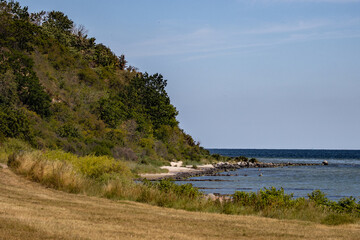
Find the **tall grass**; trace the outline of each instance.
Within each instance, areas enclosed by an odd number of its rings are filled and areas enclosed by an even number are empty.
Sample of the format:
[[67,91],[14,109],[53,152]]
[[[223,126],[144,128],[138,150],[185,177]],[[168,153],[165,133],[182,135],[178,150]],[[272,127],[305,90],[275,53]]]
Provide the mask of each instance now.
[[[146,181],[142,183],[136,183],[132,180],[134,176],[128,167],[123,163],[108,157],[100,157],[92,156],[80,157],[60,151],[34,151],[14,154],[9,157],[8,165],[16,172],[47,186],[73,193],[79,193],[119,200],[131,200],[164,207],[197,211],[232,214],[255,215],[283,219],[297,219],[333,225],[358,222],[360,216],[356,209],[360,206],[351,199],[339,201],[338,206],[333,202],[329,205],[319,204],[325,199],[315,191],[308,199],[302,198],[294,199],[292,195],[285,194],[283,189],[270,188],[262,190],[257,193],[236,192],[230,198],[223,198],[211,199],[190,184],[178,185],[168,180],[153,182]],[[341,210],[339,206],[347,210]]]
[[0,163],[6,163],[8,160],[9,155],[10,155],[15,152],[24,151],[29,151],[32,149],[30,145],[27,143],[21,140],[12,138],[8,138],[2,142],[0,138]]

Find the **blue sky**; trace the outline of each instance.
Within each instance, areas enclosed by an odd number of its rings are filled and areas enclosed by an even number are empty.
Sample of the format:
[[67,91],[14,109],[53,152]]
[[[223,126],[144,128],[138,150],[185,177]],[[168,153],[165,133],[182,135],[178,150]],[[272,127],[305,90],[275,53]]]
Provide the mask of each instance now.
[[182,128],[205,147],[230,148],[261,148],[360,149],[360,0],[151,0],[127,0],[113,1],[74,0],[70,1],[20,0],[21,5],[29,6],[30,11],[51,10],[62,11],[78,24],[84,24],[90,36],[96,37],[98,43],[104,43],[119,55],[124,53],[130,64],[150,73],[161,73],[168,81],[167,90],[173,103],[180,112],[178,119]]

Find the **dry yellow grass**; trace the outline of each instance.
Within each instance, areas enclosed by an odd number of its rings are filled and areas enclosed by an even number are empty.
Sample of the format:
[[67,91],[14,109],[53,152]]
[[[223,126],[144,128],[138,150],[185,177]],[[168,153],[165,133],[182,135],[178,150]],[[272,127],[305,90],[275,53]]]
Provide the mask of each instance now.
[[239,216],[189,212],[181,210],[168,209],[127,201],[114,202],[110,200],[66,193],[46,188],[16,175],[8,169],[0,167],[0,239],[117,239],[360,239],[360,225],[356,224],[332,227],[307,222],[271,219],[252,216]]

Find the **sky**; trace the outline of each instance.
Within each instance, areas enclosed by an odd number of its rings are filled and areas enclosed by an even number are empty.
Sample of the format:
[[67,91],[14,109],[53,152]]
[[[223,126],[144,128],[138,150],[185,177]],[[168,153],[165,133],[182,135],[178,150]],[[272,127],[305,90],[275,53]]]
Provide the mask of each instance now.
[[182,128],[205,148],[313,149],[360,149],[360,0],[151,0],[111,0],[107,1],[79,0],[50,1],[46,0],[20,0],[21,5],[28,6],[30,12],[58,10],[63,12],[78,25],[84,25],[90,36],[109,47],[118,55],[124,54],[129,64],[151,74],[160,73],[168,80],[167,92],[179,113],[177,118]]

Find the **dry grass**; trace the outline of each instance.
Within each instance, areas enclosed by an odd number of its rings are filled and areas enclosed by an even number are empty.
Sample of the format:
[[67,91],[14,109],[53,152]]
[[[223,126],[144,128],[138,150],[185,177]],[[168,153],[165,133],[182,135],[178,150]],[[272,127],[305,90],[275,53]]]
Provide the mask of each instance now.
[[125,201],[116,202],[105,199],[65,193],[45,188],[38,184],[29,181],[12,173],[9,169],[1,168],[0,173],[0,239],[133,239],[359,239],[360,231],[360,225],[356,224],[331,227],[308,222],[288,220],[280,220],[251,216],[239,216],[205,213],[197,213],[151,206],[144,204]]
[[[92,156],[80,157],[60,151],[34,151],[10,155],[9,159],[9,163],[13,171],[41,184],[55,189],[73,193],[81,193],[90,196],[105,197],[114,200],[127,200],[145,203],[157,206],[194,211],[240,215],[253,215],[281,219],[309,221],[331,225],[336,225],[354,223],[359,221],[358,216],[334,212],[329,209],[316,206],[314,202],[301,199],[292,202],[286,201],[287,196],[282,195],[280,190],[266,190],[263,197],[256,193],[242,199],[253,199],[249,202],[227,201],[213,201],[206,198],[199,194],[198,190],[187,184],[180,186],[168,181],[162,182],[155,184],[148,182],[144,184],[136,184],[128,177],[126,169],[118,162],[111,161],[111,159]],[[108,174],[108,170],[115,170],[120,170],[119,173]],[[268,197],[272,197],[271,202],[264,202]],[[118,163],[121,168],[116,168],[113,163]]]

